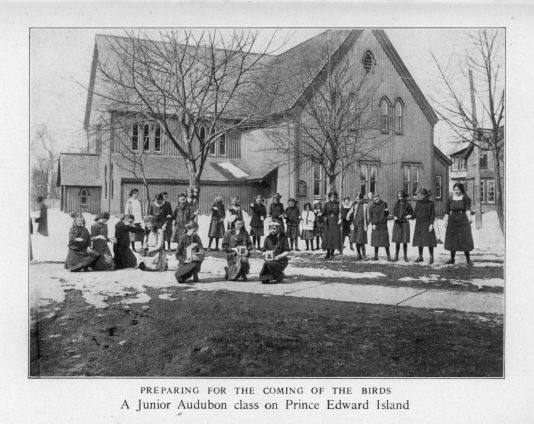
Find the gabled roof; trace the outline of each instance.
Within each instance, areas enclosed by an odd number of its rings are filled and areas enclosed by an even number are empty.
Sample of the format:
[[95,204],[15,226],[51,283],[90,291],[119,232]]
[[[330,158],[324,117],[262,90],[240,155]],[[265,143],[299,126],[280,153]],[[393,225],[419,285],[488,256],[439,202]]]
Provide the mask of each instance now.
[[[463,147],[457,151],[452,153],[450,156],[453,157],[461,157],[467,159],[472,152],[475,146],[468,142],[464,143],[469,143],[467,146]],[[498,144],[504,143],[504,126],[500,126],[498,133]],[[486,137],[491,137],[492,133],[492,129],[484,128],[479,130],[481,131],[483,136],[486,135]],[[479,145],[480,147],[480,143],[476,143]]]
[[68,186],[101,186],[101,182],[99,179],[99,155],[93,154],[61,153],[59,159],[56,185],[59,186],[63,185]]
[[457,151],[452,153],[450,156],[453,157],[458,157],[467,158],[472,153],[474,146],[471,144],[468,145],[468,146],[461,149]]
[[452,165],[452,161],[436,146],[434,146],[434,153],[437,158],[443,163],[448,166]]

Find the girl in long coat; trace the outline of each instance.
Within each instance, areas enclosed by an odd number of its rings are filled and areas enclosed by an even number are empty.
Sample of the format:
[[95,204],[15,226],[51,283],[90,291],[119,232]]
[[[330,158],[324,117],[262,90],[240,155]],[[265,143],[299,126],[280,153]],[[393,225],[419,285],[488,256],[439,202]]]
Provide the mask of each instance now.
[[257,249],[261,249],[261,239],[264,235],[264,222],[267,215],[266,206],[265,208],[263,196],[257,194],[255,202],[251,203],[251,215],[250,228],[251,226],[250,234],[252,237],[253,247],[257,247]]
[[389,248],[389,234],[387,224],[387,216],[389,215],[389,211],[387,203],[382,201],[378,193],[372,195],[373,202],[369,208],[370,222],[372,226],[371,244],[374,248],[375,253],[372,259],[374,260],[378,260],[378,252],[380,247],[384,247],[386,251],[388,261],[392,261]]
[[284,205],[280,202],[281,196],[278,192],[272,197],[272,202],[269,207],[268,216],[272,222],[276,222],[280,224],[281,232],[285,232],[284,222],[283,221],[284,209]]
[[325,220],[324,245],[327,251],[325,258],[326,260],[334,256],[334,250],[340,248],[340,206],[338,200],[338,196],[337,192],[330,192],[328,196],[330,202],[326,202],[324,206],[323,213]]
[[[193,277],[193,282],[199,282],[198,275],[201,269],[201,264],[203,260],[203,248],[201,240],[197,233],[199,228],[198,223],[193,221],[186,225],[186,233],[180,238],[176,252],[176,257],[179,262],[178,268],[175,274],[178,283],[181,284],[185,283],[187,279]],[[194,258],[187,258],[187,251],[194,244],[194,248],[198,251]]]
[[73,224],[69,232],[68,253],[65,264],[65,268],[73,272],[80,271],[85,271],[91,269],[95,265],[99,258],[100,254],[91,250],[90,248],[91,238],[89,232],[85,226],[85,219],[81,213],[73,214]]
[[429,264],[433,264],[434,261],[433,250],[437,245],[436,235],[434,230],[435,210],[434,203],[429,198],[429,192],[425,189],[420,189],[418,193],[418,200],[415,209],[415,216],[416,220],[413,240],[412,245],[418,247],[419,256],[414,262],[423,262],[423,247],[428,246],[430,257]]
[[306,251],[310,250],[310,243],[311,245],[311,250],[314,251],[313,242],[315,235],[314,231],[316,218],[311,205],[309,202],[304,205],[304,209],[301,215],[301,220],[302,224],[301,226],[302,230],[301,237],[306,243]]
[[[233,229],[228,230],[225,235],[222,242],[222,248],[227,254],[227,267],[225,267],[225,279],[234,281],[241,277],[245,282],[250,269],[248,258],[252,249],[252,243],[248,234],[244,227],[244,223],[242,218],[238,217],[235,221],[235,225]],[[243,255],[238,253],[238,247],[246,247],[246,254]]]
[[134,222],[134,215],[128,214],[123,216],[121,220],[115,225],[115,236],[113,249],[114,255],[115,269],[132,268],[137,266],[137,260],[134,254],[130,248],[130,234],[135,234],[144,233],[144,230]]
[[113,259],[108,244],[110,240],[108,237],[108,229],[107,222],[109,219],[109,213],[103,212],[96,216],[95,222],[91,227],[92,250],[100,254],[101,256],[95,264],[93,268],[96,271],[112,270],[115,268]]
[[[263,284],[279,283],[283,281],[284,276],[283,272],[288,265],[289,243],[278,222],[271,222],[269,225],[269,233],[264,242],[263,254],[266,259],[260,272],[259,278]],[[268,259],[268,255],[272,255],[272,259]]]
[[291,250],[300,251],[298,247],[299,226],[300,218],[301,218],[299,209],[296,205],[296,200],[291,197],[288,201],[288,207],[285,209],[284,216],[286,220],[286,224],[287,230],[286,234],[290,242]]
[[155,217],[149,215],[144,218],[144,222],[146,229],[142,253],[139,263],[139,268],[144,271],[165,271],[167,267],[167,260],[165,252],[164,243],[165,237],[162,229],[158,228]]
[[35,222],[38,223],[38,227],[37,232],[42,235],[44,236],[48,236],[47,213],[47,209],[48,209],[44,201],[43,197],[39,196],[37,199],[39,206],[40,213],[38,218],[35,219]]
[[455,251],[463,251],[468,265],[474,265],[470,258],[470,251],[474,249],[474,245],[471,230],[471,200],[465,192],[464,186],[460,183],[456,183],[453,187],[453,196],[448,203],[447,214],[445,215],[446,229],[444,248],[451,252],[451,257],[445,264],[455,264]]
[[324,244],[324,233],[325,223],[322,204],[319,200],[314,200],[314,212],[315,216],[314,231],[316,239],[316,247],[318,251],[320,248],[325,249]]
[[368,259],[366,255],[367,233],[370,220],[369,207],[365,199],[365,195],[361,192],[357,198],[356,202],[348,214],[346,220],[351,224],[351,235],[350,239],[351,243],[355,243],[357,252],[358,253],[357,260],[363,260],[367,261]]
[[177,243],[181,237],[185,232],[185,225],[192,220],[193,220],[194,216],[191,212],[189,205],[187,202],[185,195],[181,193],[178,198],[178,204],[174,211],[173,216],[173,220],[174,226],[171,240]]
[[170,252],[171,249],[171,242],[173,230],[173,217],[172,204],[168,201],[168,197],[169,197],[167,192],[162,192],[164,200],[163,209],[163,213],[166,218],[164,234],[165,241],[167,242],[167,247]]
[[135,227],[140,231],[133,231],[128,233],[130,238],[131,246],[132,249],[135,253],[135,242],[143,242],[143,236],[144,232],[141,225],[143,221],[142,205],[139,199],[139,191],[136,187],[130,191],[128,200],[126,201],[125,206],[124,215],[132,215],[134,218],[133,222]]
[[211,219],[208,236],[209,236],[209,241],[207,251],[211,250],[212,239],[215,239],[215,250],[218,251],[219,249],[219,239],[224,236],[224,227],[225,209],[224,205],[222,201],[223,197],[221,193],[218,193],[213,204],[211,208]]
[[349,242],[350,250],[354,250],[353,244],[350,239],[351,230],[350,225],[350,221],[346,219],[348,214],[351,210],[353,205],[350,197],[345,197],[343,200],[340,211],[340,215],[342,223],[342,239],[341,243],[343,246],[345,242],[345,238],[349,238]]
[[407,246],[410,241],[410,224],[408,220],[412,218],[414,212],[412,207],[407,199],[408,194],[401,190],[397,192],[397,201],[395,204],[393,212],[394,219],[392,239],[392,242],[396,244],[395,256],[394,261],[398,261],[399,259],[400,245],[403,244],[404,261],[408,263],[407,250]]
[[239,196],[236,195],[231,197],[231,202],[228,209],[229,214],[229,218],[228,222],[227,227],[228,230],[233,229],[235,224],[235,220],[238,218],[243,219],[242,209],[239,202]]
[[149,209],[148,214],[154,217],[157,226],[165,233],[167,228],[167,222],[169,219],[172,220],[172,208],[169,203],[165,201],[163,194],[164,193],[160,193],[156,196],[156,200],[150,205]]

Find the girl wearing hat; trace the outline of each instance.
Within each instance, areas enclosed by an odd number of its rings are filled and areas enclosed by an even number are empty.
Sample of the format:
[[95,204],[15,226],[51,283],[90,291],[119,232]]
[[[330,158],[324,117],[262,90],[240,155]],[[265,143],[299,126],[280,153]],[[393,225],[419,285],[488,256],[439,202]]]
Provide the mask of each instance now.
[[139,226],[134,223],[134,216],[130,214],[123,215],[119,221],[115,226],[115,239],[113,240],[114,246],[113,245],[115,269],[119,269],[136,267],[137,263],[137,259],[130,248],[130,234],[135,234],[144,233],[144,231],[139,224]]
[[346,220],[351,224],[351,231],[350,242],[356,244],[357,254],[358,252],[357,260],[367,260],[365,245],[367,244],[367,233],[370,219],[369,212],[369,207],[366,201],[364,193],[360,193],[357,197],[356,202],[348,214]]
[[429,198],[430,192],[423,188],[418,191],[418,200],[415,207],[415,215],[416,221],[412,245],[418,247],[419,256],[414,262],[423,262],[423,247],[428,247],[430,256],[429,265],[434,263],[433,249],[437,246],[437,242],[433,224],[435,219],[435,207],[433,202]]
[[174,211],[173,218],[174,226],[171,241],[178,243],[179,239],[181,238],[185,231],[185,225],[189,222],[194,219],[194,215],[192,215],[189,205],[187,202],[185,194],[181,193],[178,197],[178,204]]
[[128,233],[130,238],[131,246],[132,249],[135,253],[135,242],[143,242],[143,232],[141,226],[143,219],[142,207],[141,202],[139,199],[139,191],[136,187],[130,191],[128,200],[126,201],[124,213],[126,215],[130,215],[134,216],[134,226],[142,230],[139,231]]
[[[289,246],[287,238],[281,229],[281,225],[277,222],[271,222],[269,225],[269,233],[264,241],[263,254],[266,258],[259,276],[263,284],[280,283],[284,277],[283,271],[287,267],[288,263]],[[272,255],[272,259],[267,259],[267,252]]]
[[218,251],[219,249],[219,239],[224,236],[224,227],[225,209],[224,205],[222,201],[223,197],[221,193],[218,193],[216,196],[211,208],[211,220],[208,234],[209,238],[209,241],[207,250],[210,251],[211,249],[212,240],[215,239],[215,250]]
[[414,212],[412,207],[407,199],[408,195],[403,190],[397,191],[397,200],[393,211],[394,219],[392,239],[392,243],[396,243],[396,251],[394,261],[398,261],[399,259],[400,245],[403,244],[404,261],[408,263],[407,250],[407,245],[410,241],[410,225],[408,220],[412,218]]
[[85,219],[81,213],[72,214],[73,219],[73,223],[69,233],[68,254],[65,263],[65,268],[73,272],[91,270],[98,260],[100,256],[100,254],[91,250],[89,247],[91,242],[91,238],[89,232],[85,226]]
[[387,203],[382,201],[378,193],[373,193],[373,201],[369,209],[370,221],[372,227],[371,244],[374,248],[375,253],[372,259],[374,260],[378,260],[378,252],[380,247],[384,247],[386,251],[388,261],[392,261],[389,248],[389,234],[387,224],[387,216],[389,215],[389,211]]
[[301,215],[302,227],[301,239],[305,240],[307,252],[310,248],[311,243],[311,250],[314,250],[313,244],[313,240],[315,236],[314,230],[316,217],[314,212],[313,212],[311,204],[308,202],[304,205],[304,209]]
[[228,230],[233,229],[235,224],[235,220],[238,218],[243,219],[242,210],[242,209],[239,202],[239,196],[235,195],[231,197],[231,201],[228,209],[229,213],[229,219],[227,227]]
[[324,243],[327,251],[325,258],[326,260],[334,256],[334,250],[340,248],[340,233],[339,235],[341,221],[340,220],[340,209],[337,192],[333,191],[328,194],[329,201],[324,205],[325,227],[324,237],[325,239]]
[[252,215],[250,223],[251,230],[250,233],[252,237],[253,247],[261,250],[261,239],[264,235],[264,221],[267,215],[266,206],[265,208],[263,196],[257,194],[255,202],[251,203],[251,215]]
[[273,196],[271,205],[269,207],[268,217],[274,222],[278,222],[280,225],[282,233],[285,231],[283,220],[284,210],[284,205],[280,202],[281,196],[278,192]]
[[350,226],[350,222],[347,218],[348,214],[351,210],[353,205],[350,197],[346,196],[343,200],[340,211],[340,215],[342,223],[342,239],[341,244],[344,245],[345,239],[347,237],[349,238],[349,242],[350,250],[354,250],[353,244],[350,239],[351,230]]
[[139,262],[139,268],[144,271],[165,271],[167,268],[167,259],[165,253],[164,243],[165,237],[162,229],[160,229],[157,225],[155,217],[149,215],[144,218],[144,222],[146,229],[142,253],[142,256]]
[[[316,247],[318,251],[320,248],[324,249],[324,231],[325,225],[323,213],[323,209],[322,204],[320,200],[314,200],[314,209],[313,211],[315,215],[314,230],[316,241]],[[313,242],[312,244],[312,251],[313,249]]]
[[[242,217],[236,217],[234,228],[227,231],[223,238],[222,245],[223,250],[227,253],[227,267],[225,267],[225,279],[234,281],[241,277],[245,282],[247,279],[247,275],[250,269],[248,258],[252,249],[252,243],[248,234],[244,227],[244,222]],[[246,255],[239,254],[238,247],[246,247]]]
[[[198,275],[201,269],[201,264],[203,260],[203,248],[201,240],[198,234],[199,224],[193,221],[185,225],[186,231],[178,243],[176,253],[176,257],[179,261],[178,268],[175,274],[178,283],[181,284],[185,283],[187,279],[193,277],[193,282],[199,282]],[[189,256],[187,251],[192,251],[196,251],[194,255]]]
[[474,265],[470,258],[470,251],[474,249],[474,245],[471,230],[471,200],[467,195],[464,187],[462,183],[456,183],[453,187],[453,195],[448,204],[447,212],[445,216],[446,232],[444,248],[451,252],[451,257],[445,264],[454,264],[456,251],[463,251],[468,265]]
[[286,221],[287,231],[287,235],[289,239],[291,247],[291,250],[300,251],[298,247],[299,225],[300,218],[301,218],[299,209],[296,205],[296,201],[293,197],[288,200],[288,206],[285,210],[284,214]]
[[95,223],[91,226],[91,230],[92,250],[100,254],[100,257],[93,268],[96,271],[112,270],[115,268],[113,259],[108,244],[110,240],[108,237],[108,228],[107,223],[109,219],[109,213],[105,212],[101,212],[95,219]]

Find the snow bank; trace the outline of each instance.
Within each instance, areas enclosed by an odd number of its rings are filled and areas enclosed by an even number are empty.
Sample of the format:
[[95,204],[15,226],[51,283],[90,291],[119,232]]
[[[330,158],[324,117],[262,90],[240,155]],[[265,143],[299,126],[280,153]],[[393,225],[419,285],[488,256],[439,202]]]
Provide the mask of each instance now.
[[249,176],[250,175],[244,172],[244,171],[237,167],[233,164],[229,162],[221,162],[223,163],[218,163],[219,166],[227,170],[228,171],[237,178],[245,178]]

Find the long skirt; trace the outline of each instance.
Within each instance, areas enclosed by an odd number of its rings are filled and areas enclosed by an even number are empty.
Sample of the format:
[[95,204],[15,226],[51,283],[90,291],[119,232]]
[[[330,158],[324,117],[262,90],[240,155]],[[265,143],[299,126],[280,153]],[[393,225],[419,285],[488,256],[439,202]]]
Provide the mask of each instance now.
[[98,271],[104,271],[113,270],[115,267],[114,261],[107,243],[107,241],[103,240],[95,240],[92,246],[93,250],[100,254],[100,256],[97,261],[93,266],[93,270]]
[[306,240],[313,240],[315,236],[315,234],[313,230],[302,230],[301,237],[301,239]]
[[264,226],[263,225],[260,227],[256,227],[252,226],[251,225],[250,236],[263,237],[264,235]]
[[88,267],[93,267],[101,255],[95,252],[79,251],[69,249],[65,264],[65,268],[71,271],[78,271],[83,268]]
[[[130,241],[133,242],[143,242],[144,238],[144,233],[143,231],[140,231],[136,232],[130,232],[129,237],[130,235]],[[141,229],[142,227],[140,223],[136,223],[134,224],[136,228]]]
[[410,223],[407,221],[401,222],[395,221],[393,225],[392,239],[392,243],[399,243],[406,244],[410,243]]
[[293,239],[298,238],[299,234],[299,228],[298,224],[288,224],[286,234],[289,239]]
[[367,244],[368,240],[367,235],[367,229],[366,231],[363,224],[357,224],[351,232],[350,238],[350,242],[363,245]]
[[143,268],[143,270],[152,271],[165,271],[167,267],[167,260],[166,255],[164,249],[160,249],[160,250],[156,252],[152,252],[151,254],[141,257],[138,264],[140,268]]
[[224,229],[224,222],[219,222],[219,220],[217,219],[212,219],[210,223],[209,231],[208,236],[211,238],[223,238],[225,230]]
[[167,222],[167,225],[164,232],[164,240],[167,241],[172,241],[173,231],[173,229],[172,222]]
[[343,237],[350,237],[351,231],[350,226],[350,222],[345,219],[342,223],[343,231]]
[[194,273],[196,273],[200,272],[201,268],[201,262],[191,262],[187,263],[180,263],[177,270],[175,274],[176,280],[181,279],[185,281],[186,280],[192,277]]
[[248,275],[250,270],[250,265],[247,257],[238,255],[234,252],[232,252],[227,255],[228,273],[228,280],[236,280],[243,274]]
[[465,213],[452,213],[449,217],[446,231],[444,249],[450,251],[470,251],[474,249],[474,245],[469,220]]
[[429,232],[429,228],[432,223],[428,220],[416,220],[412,245],[419,247],[436,247],[437,245],[436,235],[434,230],[430,231]]
[[283,279],[284,275],[283,271],[287,267],[288,263],[287,257],[281,260],[265,261],[259,275],[260,280],[263,282],[268,282],[272,280],[275,280],[279,282]]
[[324,237],[324,247],[331,250],[340,248],[340,227],[338,224],[338,217],[328,217],[325,228]]
[[324,235],[324,224],[321,224],[314,227],[314,233],[316,237],[323,237]]
[[129,247],[125,248],[121,248],[114,244],[114,256],[115,268],[117,269],[132,268],[136,267],[137,263],[137,259],[136,257]]
[[176,223],[172,231],[171,242],[173,242],[177,243],[182,236],[185,232],[185,225],[180,224]]
[[372,230],[371,239],[371,247],[389,247],[390,245],[389,238],[389,234],[387,224],[377,224],[375,229]]

